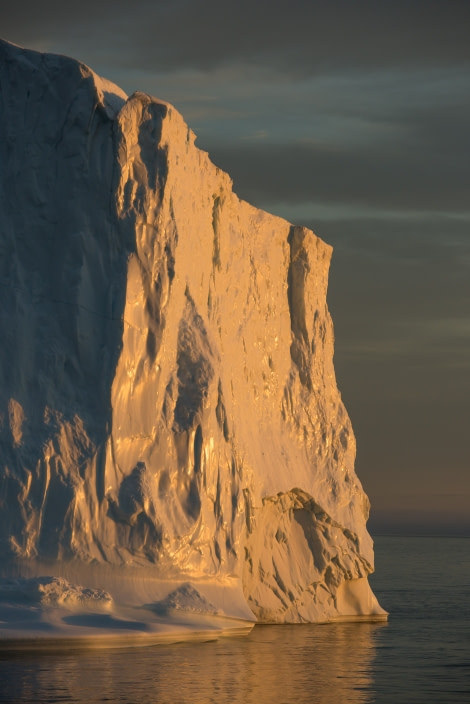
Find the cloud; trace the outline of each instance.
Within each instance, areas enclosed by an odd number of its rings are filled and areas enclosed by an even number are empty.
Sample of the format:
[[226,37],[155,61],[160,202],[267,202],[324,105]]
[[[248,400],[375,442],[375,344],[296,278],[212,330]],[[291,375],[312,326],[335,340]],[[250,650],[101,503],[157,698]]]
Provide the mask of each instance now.
[[[470,95],[466,89],[467,73],[441,71],[428,74],[373,73],[349,79],[345,76],[299,84],[297,92],[291,88],[287,99],[285,93],[261,87],[264,97],[258,102],[247,102],[254,114],[244,114],[236,125],[223,124],[206,135],[202,130],[198,144],[208,150],[213,160],[233,177],[236,191],[243,197],[256,203],[282,201],[298,205],[309,201],[366,206],[370,208],[469,212],[468,187],[470,180],[470,163],[467,156],[470,151]],[[256,145],[236,141],[237,131],[254,126],[247,134],[263,130],[269,132],[269,137]]]
[[[403,364],[440,367],[446,361],[459,359],[469,368],[470,283],[468,268],[470,260],[470,239],[467,222],[429,215],[418,220],[364,219],[316,222],[315,230],[334,247],[331,268],[329,298],[336,326],[341,330],[342,340],[337,350],[339,354],[356,356],[355,351],[360,344],[369,346],[368,362],[374,356],[396,362],[400,357]],[[468,382],[463,378],[462,388],[470,385],[470,376]]]
[[171,71],[187,67],[209,71],[226,63],[246,63],[276,67],[291,75],[313,75],[321,72],[356,67],[457,65],[469,61],[468,25],[470,16],[468,3],[457,0],[415,0],[411,3],[403,0],[389,0],[379,3],[374,0],[262,0],[256,2],[245,0],[222,4],[217,0],[142,0],[130,4],[122,0],[95,2],[66,3],[49,0],[40,3],[24,0],[17,0],[2,20],[4,37],[14,40],[43,37],[46,43],[63,44],[65,40],[79,39],[89,45],[90,56],[104,45],[120,65],[144,68],[153,65],[160,70]]
[[[300,203],[310,200],[343,203],[353,203],[386,208],[400,208],[469,212],[468,185],[470,178],[470,165],[465,148],[469,140],[467,132],[463,133],[461,143],[455,135],[449,142],[455,143],[446,149],[443,144],[426,140],[423,133],[419,146],[414,141],[411,133],[404,139],[378,145],[333,147],[299,142],[272,145],[268,143],[207,146],[212,158],[217,165],[230,173],[240,196],[256,203],[278,199],[293,203]],[[454,129],[458,132],[460,125],[456,124]],[[449,119],[448,130],[453,129]]]
[[268,138],[269,134],[267,130],[258,130],[252,134],[247,135],[242,137],[243,140],[250,141],[255,141],[264,140]]

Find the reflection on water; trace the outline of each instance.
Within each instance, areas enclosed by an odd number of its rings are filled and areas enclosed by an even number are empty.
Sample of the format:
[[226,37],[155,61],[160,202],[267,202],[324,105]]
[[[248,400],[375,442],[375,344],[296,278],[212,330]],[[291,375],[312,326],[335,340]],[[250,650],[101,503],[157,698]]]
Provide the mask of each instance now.
[[256,702],[309,704],[360,703],[373,701],[372,665],[375,653],[375,641],[381,629],[388,627],[383,623],[346,623],[342,624],[290,626],[256,626],[249,636],[203,643],[186,643],[135,649],[2,656],[0,663],[0,702],[133,702],[163,704],[225,702],[249,704]]
[[73,702],[91,704],[96,702],[158,704],[200,703],[313,704],[460,704],[470,701],[470,599],[470,539],[384,538],[376,541],[377,573],[370,580],[382,606],[390,612],[390,622],[296,626],[256,626],[249,636],[204,643],[183,643],[179,645],[161,645],[150,648],[36,655],[1,655],[0,660],[0,702]]

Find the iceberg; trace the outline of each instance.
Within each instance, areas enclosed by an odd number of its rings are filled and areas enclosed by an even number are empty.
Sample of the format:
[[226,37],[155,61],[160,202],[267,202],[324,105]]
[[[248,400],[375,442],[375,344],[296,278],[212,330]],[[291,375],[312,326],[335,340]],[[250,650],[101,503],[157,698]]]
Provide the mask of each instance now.
[[234,194],[231,179],[195,146],[195,136],[174,106],[137,91],[131,97],[72,58],[27,50],[4,41],[0,43],[0,267],[2,345],[0,351],[0,645],[64,637],[108,644],[114,635],[140,643],[205,633],[243,632],[256,622],[288,623],[387,618],[366,581],[373,568],[373,544],[365,526],[370,504],[354,471],[355,437],[335,380],[333,329],[326,298],[331,248],[312,232],[249,205]]

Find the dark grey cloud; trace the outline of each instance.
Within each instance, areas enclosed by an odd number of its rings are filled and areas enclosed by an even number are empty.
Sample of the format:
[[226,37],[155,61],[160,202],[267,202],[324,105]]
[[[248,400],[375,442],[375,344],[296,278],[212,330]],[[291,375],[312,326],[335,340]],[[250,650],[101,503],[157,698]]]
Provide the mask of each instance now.
[[[278,123],[285,125],[284,136],[272,144],[269,132],[264,140],[225,144],[209,136],[200,136],[200,141],[219,165],[230,173],[241,196],[261,201],[284,200],[297,203],[308,200],[357,203],[372,207],[469,211],[468,189],[470,181],[470,93],[465,89],[470,72],[455,75],[436,72],[410,77],[397,75],[382,86],[380,76],[362,86],[355,83],[331,84],[328,89],[313,85],[311,96],[294,105],[280,101],[277,116]],[[336,125],[332,138],[325,132],[329,123]],[[292,119],[289,110],[298,111],[303,116]],[[270,130],[270,119],[267,115],[266,124]],[[314,125],[309,133],[308,120]],[[356,89],[360,99],[353,97]],[[316,99],[315,90],[322,96]]]
[[470,24],[470,6],[461,0],[416,0],[412,2],[400,0],[354,0],[265,0],[224,3],[214,0],[142,0],[133,3],[83,0],[79,3],[62,3],[50,0],[39,3],[21,0],[10,4],[2,22],[2,32],[5,38],[20,42],[41,37],[59,46],[74,37],[89,45],[90,56],[101,51],[100,40],[112,54],[114,62],[146,68],[151,65],[165,71],[191,67],[206,71],[225,63],[243,62],[263,64],[296,74],[309,74],[342,68],[420,65],[454,65],[470,61],[468,35]]
[[[306,201],[343,202],[392,208],[469,211],[468,187],[470,180],[469,142],[468,129],[456,120],[454,134],[441,134],[427,139],[423,130],[415,142],[411,133],[407,139],[392,141],[388,144],[332,147],[308,143],[270,144],[265,142],[257,144],[209,145],[209,150],[214,162],[232,175],[238,195],[254,202],[281,200],[300,203]],[[461,142],[456,135],[461,127],[465,128],[460,132]],[[448,130],[454,129],[449,118]]]
[[[336,0],[318,2],[306,0],[262,0],[255,2],[222,3],[211,0],[188,2],[184,1],[161,4],[163,11],[154,13],[155,27],[149,26],[140,56],[147,60],[156,58],[166,69],[190,65],[207,70],[223,61],[244,61],[274,65],[289,71],[308,73],[348,65],[362,66],[415,63],[460,62],[469,59],[467,32],[470,13],[464,2],[447,2],[388,2]],[[169,41],[154,41],[160,26]]]
[[[330,277],[329,300],[337,332],[336,356],[339,364],[349,368],[347,384],[354,385],[358,377],[352,373],[352,367],[389,367],[389,372],[382,374],[383,397],[409,402],[412,397],[427,402],[431,399],[454,403],[458,397],[470,407],[470,279],[468,272],[470,261],[470,222],[429,216],[414,221],[366,220],[362,221],[316,222],[314,230],[334,246]],[[364,400],[367,396],[357,386],[354,394]],[[400,369],[400,378],[393,378],[393,369]]]

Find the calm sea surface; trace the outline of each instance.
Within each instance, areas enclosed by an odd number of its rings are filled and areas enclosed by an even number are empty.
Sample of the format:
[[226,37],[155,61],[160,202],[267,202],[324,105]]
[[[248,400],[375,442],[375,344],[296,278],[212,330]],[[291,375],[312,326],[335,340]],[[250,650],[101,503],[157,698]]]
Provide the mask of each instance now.
[[461,704],[470,703],[470,538],[414,538],[378,537],[376,541],[376,575],[370,580],[382,606],[391,613],[388,624],[341,624],[318,626],[256,626],[249,636],[212,642],[157,646],[149,648],[75,653],[0,656],[0,702],[73,702],[77,703],[114,702],[169,704],[218,702],[242,704],[337,704],[352,703]]

